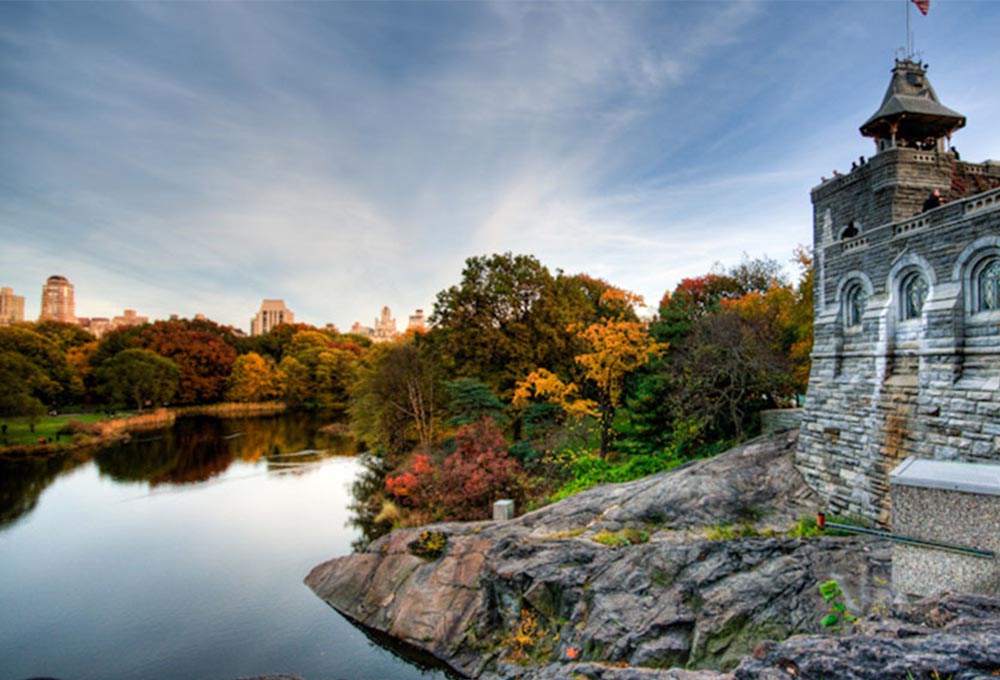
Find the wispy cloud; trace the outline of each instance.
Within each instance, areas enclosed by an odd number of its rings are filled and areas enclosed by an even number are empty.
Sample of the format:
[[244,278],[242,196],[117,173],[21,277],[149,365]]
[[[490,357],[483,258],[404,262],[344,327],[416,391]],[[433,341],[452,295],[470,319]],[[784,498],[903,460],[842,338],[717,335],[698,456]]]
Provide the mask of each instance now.
[[[430,308],[436,292],[457,281],[465,257],[506,250],[533,253],[550,267],[590,273],[637,290],[653,302],[680,279],[747,252],[784,258],[811,234],[808,188],[871,147],[855,130],[882,96],[891,63],[893,9],[877,3],[740,2],[701,3],[258,3],[0,4],[0,235],[4,240],[1,282],[32,298],[47,274],[62,273],[76,283],[79,314],[111,315],[127,305],[152,316],[201,313],[244,327],[263,297],[283,297],[300,318],[313,323],[369,321],[385,303],[401,317],[416,307]],[[948,3],[936,8],[935,40],[947,45],[946,82],[934,81],[970,119],[969,138],[997,157],[997,134],[986,123],[1000,103],[972,83],[990,74],[975,45],[991,43],[1000,8],[989,3]],[[942,37],[943,26],[964,30],[962,40]]]

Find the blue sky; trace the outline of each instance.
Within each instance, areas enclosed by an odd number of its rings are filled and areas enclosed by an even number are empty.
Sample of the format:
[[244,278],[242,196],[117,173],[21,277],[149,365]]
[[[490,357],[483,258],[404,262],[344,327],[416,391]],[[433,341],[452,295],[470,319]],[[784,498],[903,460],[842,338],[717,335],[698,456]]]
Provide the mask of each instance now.
[[[811,241],[810,187],[874,147],[856,129],[880,104],[897,48],[904,43],[904,0],[839,2],[393,3],[0,3],[0,283],[26,298],[26,316],[37,317],[42,282],[55,273],[74,282],[79,316],[112,316],[127,307],[156,318],[199,314],[246,329],[262,298],[283,298],[300,320],[313,324],[371,322],[384,304],[402,321],[415,307],[431,311],[437,292],[459,281],[465,257],[508,251],[533,254],[553,270],[585,272],[642,294],[653,304],[682,278],[706,273],[715,262],[736,263],[744,252],[788,261],[796,245]],[[970,120],[953,140],[966,160],[1000,159],[1000,90],[994,86],[1000,59],[1000,1],[933,0],[929,17],[911,16],[917,45],[941,100]]]

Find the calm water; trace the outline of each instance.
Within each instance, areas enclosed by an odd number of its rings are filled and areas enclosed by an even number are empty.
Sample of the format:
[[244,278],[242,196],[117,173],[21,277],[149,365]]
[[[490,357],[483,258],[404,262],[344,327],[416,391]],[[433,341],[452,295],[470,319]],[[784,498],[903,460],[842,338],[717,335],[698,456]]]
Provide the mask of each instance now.
[[443,672],[419,668],[375,644],[312,593],[302,582],[311,567],[333,556],[348,554],[360,531],[350,526],[351,484],[363,470],[356,458],[337,454],[352,451],[350,441],[314,435],[314,424],[301,417],[245,420],[183,420],[170,431],[98,453],[17,465],[0,464],[0,680],[14,680],[43,675],[69,680],[100,679],[221,679],[272,672],[295,673],[308,679],[445,679]]

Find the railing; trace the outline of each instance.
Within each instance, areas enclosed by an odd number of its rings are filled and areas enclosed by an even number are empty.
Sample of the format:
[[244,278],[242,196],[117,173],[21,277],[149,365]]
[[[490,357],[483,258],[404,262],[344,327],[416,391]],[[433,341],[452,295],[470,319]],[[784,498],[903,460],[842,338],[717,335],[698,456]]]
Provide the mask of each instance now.
[[935,549],[985,559],[994,559],[997,555],[992,551],[928,540],[887,531],[845,524],[826,520],[824,513],[818,513],[817,518],[817,528],[821,531],[830,528],[849,532],[875,536],[906,545]]
[[965,200],[964,211],[965,215],[1000,206],[1000,189],[994,189]]

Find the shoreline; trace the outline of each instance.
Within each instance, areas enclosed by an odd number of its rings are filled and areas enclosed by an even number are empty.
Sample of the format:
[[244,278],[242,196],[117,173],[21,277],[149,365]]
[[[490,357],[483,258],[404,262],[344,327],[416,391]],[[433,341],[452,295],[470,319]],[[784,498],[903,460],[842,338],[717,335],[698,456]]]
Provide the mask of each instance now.
[[22,459],[63,454],[105,445],[118,441],[129,441],[134,434],[171,427],[179,417],[207,416],[223,418],[255,417],[259,416],[276,415],[287,412],[288,408],[284,402],[263,402],[247,403],[227,402],[215,404],[180,407],[166,407],[121,418],[114,418],[82,426],[80,431],[66,435],[65,441],[48,441],[44,443],[10,445],[0,448],[0,460]]

